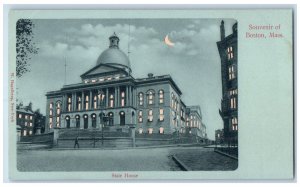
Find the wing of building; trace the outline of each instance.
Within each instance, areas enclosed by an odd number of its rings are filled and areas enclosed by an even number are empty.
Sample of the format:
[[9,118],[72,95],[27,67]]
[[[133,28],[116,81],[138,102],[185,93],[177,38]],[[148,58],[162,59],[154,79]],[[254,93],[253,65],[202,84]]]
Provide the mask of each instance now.
[[219,112],[223,120],[224,128],[224,138],[227,143],[237,144],[238,136],[238,76],[238,52],[237,39],[238,41],[237,34],[237,22],[232,27],[232,34],[225,37],[224,21],[222,21],[220,27],[221,41],[217,42],[217,44],[221,60],[221,66],[222,88],[222,93],[221,108]]
[[129,126],[135,126],[138,134],[146,133],[150,134],[154,133],[167,134],[171,134],[175,132],[184,133],[193,133],[206,137],[206,128],[202,122],[200,106],[188,107],[181,101],[182,92],[176,84],[170,75],[153,76],[150,72],[146,78],[136,79],[132,76],[130,62],[126,54],[119,49],[120,38],[114,33],[109,39],[110,43],[109,48],[100,54],[95,66],[81,75],[82,82],[76,84],[66,85],[58,91],[51,91],[46,94],[47,98],[46,119],[47,127],[47,131],[50,132],[55,128],[70,128],[89,129],[96,128],[100,129],[104,126],[111,131],[128,131]]

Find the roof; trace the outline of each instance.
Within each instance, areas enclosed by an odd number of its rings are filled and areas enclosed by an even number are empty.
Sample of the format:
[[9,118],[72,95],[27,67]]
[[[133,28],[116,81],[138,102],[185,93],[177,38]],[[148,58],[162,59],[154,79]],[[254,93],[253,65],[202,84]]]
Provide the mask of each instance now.
[[32,111],[26,110],[23,108],[19,109],[17,109],[17,112],[30,114],[34,114]]

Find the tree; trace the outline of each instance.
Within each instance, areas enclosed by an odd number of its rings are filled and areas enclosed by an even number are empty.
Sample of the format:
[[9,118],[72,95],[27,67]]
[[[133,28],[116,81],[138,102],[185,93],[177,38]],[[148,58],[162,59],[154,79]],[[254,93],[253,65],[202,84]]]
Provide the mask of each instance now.
[[17,77],[21,77],[23,74],[30,71],[30,65],[29,60],[31,59],[31,55],[33,54],[37,54],[38,53],[38,49],[33,41],[34,36],[33,29],[35,25],[34,24],[30,19],[20,19],[17,21],[16,28],[16,73]]
[[42,116],[44,115],[40,113],[40,109],[37,109],[34,113],[35,118],[34,125],[34,133],[36,133],[37,129],[40,128],[42,133],[44,132],[45,126],[45,116]]

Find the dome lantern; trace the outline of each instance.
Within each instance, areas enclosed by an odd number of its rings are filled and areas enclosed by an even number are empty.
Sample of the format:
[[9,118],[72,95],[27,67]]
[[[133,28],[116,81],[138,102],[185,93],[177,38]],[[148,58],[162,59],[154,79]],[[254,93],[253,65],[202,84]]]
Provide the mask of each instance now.
[[116,34],[115,31],[113,35],[109,37],[110,43],[109,48],[119,48],[119,43],[120,39],[119,38]]

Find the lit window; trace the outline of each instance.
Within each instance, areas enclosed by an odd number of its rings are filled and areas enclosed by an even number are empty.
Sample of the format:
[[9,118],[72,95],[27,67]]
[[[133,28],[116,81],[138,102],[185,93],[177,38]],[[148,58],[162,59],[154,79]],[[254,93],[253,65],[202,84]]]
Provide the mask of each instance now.
[[116,75],[115,79],[119,79],[121,77],[117,76]]
[[88,79],[83,81],[86,83],[89,83],[89,80]]
[[68,112],[72,111],[71,110],[72,103],[72,99],[70,95],[68,98]]
[[28,119],[28,117],[29,116],[25,115],[25,119]]
[[49,128],[52,128],[52,117],[50,117],[49,120]]
[[77,100],[77,110],[81,110],[81,97],[78,97]]
[[85,97],[85,109],[88,110],[89,108],[89,96],[87,94]]
[[153,121],[153,110],[151,109],[149,109],[148,114],[148,121],[151,122]]
[[32,127],[32,122],[31,123],[30,121],[29,126]]
[[236,109],[236,97],[232,97],[230,100],[230,108],[232,109]]
[[92,79],[91,82],[94,83],[96,82],[96,79]]
[[138,122],[140,123],[144,122],[143,121],[142,111],[140,110],[138,114]]
[[139,93],[139,105],[142,106],[143,104],[143,93]]
[[171,97],[171,108],[174,108],[174,94],[172,92]]
[[148,131],[149,134],[152,134],[153,132],[153,128],[149,128]]
[[159,109],[159,120],[162,121],[164,120],[164,109],[160,108],[162,109]]
[[50,109],[49,114],[51,117],[53,114],[53,113],[52,109]]
[[23,136],[26,136],[27,135],[27,131],[25,129],[23,132]]
[[121,106],[124,107],[125,105],[125,92],[123,92],[125,91],[121,92]]
[[99,81],[102,82],[104,81],[104,78],[99,78]]
[[114,97],[112,93],[109,98],[111,100],[109,101],[110,105],[108,106],[113,107],[114,107]]
[[232,119],[231,117],[232,130],[239,130],[237,129],[238,125],[238,122],[237,117],[233,117]]
[[227,53],[228,59],[229,60],[233,58],[233,51],[232,47],[228,47],[227,49]]
[[143,133],[143,129],[141,128],[139,128],[139,134],[142,134]]
[[159,102],[161,105],[164,101],[164,94],[163,90],[160,90],[159,93]]
[[164,133],[164,128],[162,127],[159,128],[159,133],[162,134]]
[[148,94],[148,103],[149,105],[153,104],[153,99],[154,101],[153,97],[154,98],[153,92],[151,90]]
[[22,114],[19,114],[19,118],[22,118]]
[[30,130],[29,133],[29,135],[32,135],[32,130]]
[[26,121],[24,125],[27,126],[28,123]]
[[34,117],[30,116],[30,120],[34,119],[32,118]]
[[233,64],[232,66],[229,66],[229,80],[236,78],[235,77],[235,72]]
[[111,80],[112,78],[111,77],[107,77],[107,80]]

